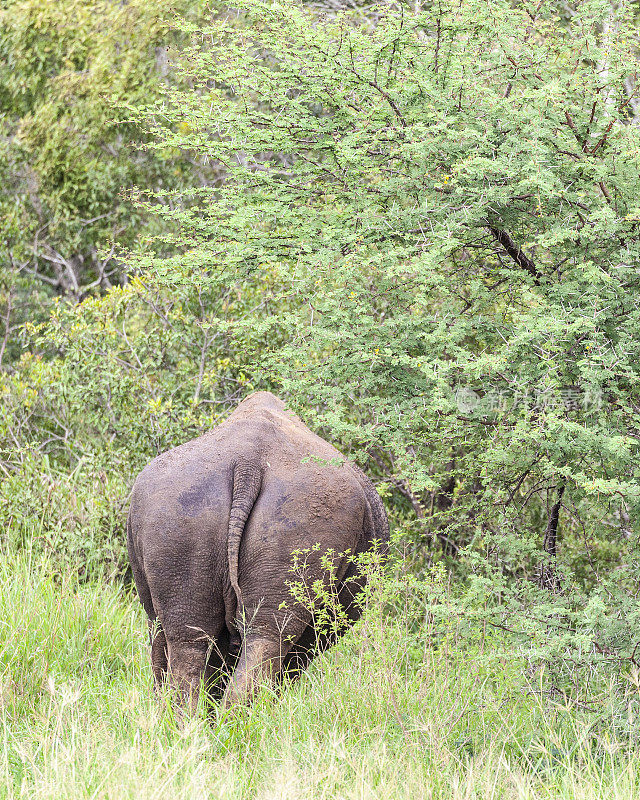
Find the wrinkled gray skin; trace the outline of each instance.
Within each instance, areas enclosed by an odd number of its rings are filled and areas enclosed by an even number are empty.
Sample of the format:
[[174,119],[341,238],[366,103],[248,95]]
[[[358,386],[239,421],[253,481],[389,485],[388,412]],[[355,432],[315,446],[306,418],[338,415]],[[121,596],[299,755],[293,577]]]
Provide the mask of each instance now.
[[[332,636],[315,632],[310,613],[294,603],[286,582],[292,580],[292,551],[320,546],[305,555],[305,582],[328,578],[320,560],[326,551],[364,553],[375,543],[385,553],[390,532],[382,502],[370,481],[357,467],[344,460],[335,448],[314,434],[272,394],[261,391],[246,398],[225,421],[205,435],[156,457],[139,475],[134,485],[128,521],[128,550],[138,594],[151,622],[153,675],[158,686],[168,674],[181,702],[194,708],[201,679],[225,705],[249,700],[261,680],[304,669],[318,650],[331,644]],[[338,601],[352,623],[361,613],[353,600],[366,581],[348,557],[334,557]],[[327,462],[336,458],[343,462],[339,466]]]

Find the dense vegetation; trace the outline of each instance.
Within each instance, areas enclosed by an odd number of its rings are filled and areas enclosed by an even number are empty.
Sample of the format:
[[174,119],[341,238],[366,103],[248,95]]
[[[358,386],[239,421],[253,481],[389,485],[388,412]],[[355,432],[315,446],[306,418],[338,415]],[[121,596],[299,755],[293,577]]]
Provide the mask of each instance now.
[[[368,608],[362,624],[277,699],[266,689],[250,710],[226,716],[217,709],[212,719],[176,720],[170,707],[150,694],[150,668],[140,607],[113,585],[82,584],[51,574],[46,564],[4,558],[0,572],[0,665],[3,675],[0,759],[0,794],[4,797],[83,798],[247,798],[294,800],[301,798],[441,798],[451,800],[554,797],[564,800],[626,800],[637,796],[640,787],[637,734],[623,704],[638,707],[638,678],[625,689],[607,686],[593,707],[546,697],[535,682],[527,688],[517,658],[492,658],[492,635],[478,638],[476,650],[462,650],[453,625],[437,650],[432,644],[433,629],[426,624],[417,638],[411,627],[414,617],[390,616],[375,603]],[[394,595],[410,601],[412,593],[395,587]]]
[[[61,794],[69,776],[56,748],[74,751],[78,728],[103,700],[114,715],[134,703],[115,738],[93,722],[86,749],[72,761],[82,776],[103,747],[140,771],[124,793],[136,794],[159,751],[167,757],[148,793],[235,781],[229,792],[263,792],[274,769],[291,773],[290,795],[313,794],[314,771],[327,796],[361,791],[375,796],[406,772],[407,794],[419,796],[424,775],[442,771],[431,791],[488,796],[532,796],[544,785],[552,793],[632,796],[638,773],[632,754],[638,731],[640,422],[637,392],[640,362],[638,32],[632,2],[464,0],[351,7],[340,13],[287,0],[210,6],[187,0],[179,4],[9,0],[0,11],[0,215],[0,488],[5,610],[22,580],[37,611],[24,623],[7,610],[2,661],[7,690],[4,760],[8,783]],[[271,389],[372,475],[392,517],[396,550],[380,595],[360,628],[277,705],[266,697],[246,718],[183,731],[163,716],[157,736],[139,720],[151,715],[141,621],[130,599],[123,531],[131,479],[148,458],[213,426],[249,391]],[[347,699],[352,716],[325,727],[322,719]],[[383,751],[367,741],[353,739],[357,729],[379,730]],[[103,790],[81,776],[75,795]],[[357,661],[363,684],[352,687],[346,674]],[[38,753],[40,724],[53,726]],[[362,748],[379,753],[354,767]],[[51,643],[29,654],[33,636]],[[264,754],[244,769],[252,746]],[[25,629],[24,647],[14,637],[14,625]],[[239,772],[218,771],[238,758]],[[337,765],[354,762],[347,778]]]

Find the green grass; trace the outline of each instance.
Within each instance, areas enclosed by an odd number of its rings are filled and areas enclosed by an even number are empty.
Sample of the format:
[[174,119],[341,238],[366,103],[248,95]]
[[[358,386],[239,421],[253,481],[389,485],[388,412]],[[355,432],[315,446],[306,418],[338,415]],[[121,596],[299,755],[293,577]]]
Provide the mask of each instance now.
[[453,639],[436,650],[420,647],[400,620],[391,620],[375,608],[340,644],[319,660],[299,682],[284,689],[279,699],[265,689],[252,707],[228,715],[216,710],[213,720],[176,718],[167,704],[153,696],[144,618],[135,598],[115,584],[78,585],[71,579],[56,577],[44,562],[5,556],[0,559],[0,686],[1,698],[0,797],[69,798],[323,798],[632,798],[640,796],[640,761],[634,736],[636,707],[632,701],[625,717],[605,694],[593,711],[557,703],[527,684],[519,659],[456,649]]

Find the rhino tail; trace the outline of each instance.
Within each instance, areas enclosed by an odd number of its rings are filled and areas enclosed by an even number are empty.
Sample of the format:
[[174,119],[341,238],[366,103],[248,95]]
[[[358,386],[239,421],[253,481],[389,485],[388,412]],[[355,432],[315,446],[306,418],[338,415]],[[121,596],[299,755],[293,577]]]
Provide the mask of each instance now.
[[262,482],[262,469],[260,465],[248,462],[242,462],[235,465],[233,473],[233,480],[232,499],[229,519],[227,552],[230,581],[236,596],[238,613],[242,605],[241,592],[238,581],[238,566],[241,541],[245,526],[252,509],[259,495]]

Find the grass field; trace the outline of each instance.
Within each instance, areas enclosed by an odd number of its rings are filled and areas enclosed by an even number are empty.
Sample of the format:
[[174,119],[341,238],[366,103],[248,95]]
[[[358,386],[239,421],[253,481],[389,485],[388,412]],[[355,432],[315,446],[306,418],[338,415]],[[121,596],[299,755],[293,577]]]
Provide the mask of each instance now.
[[[212,720],[175,718],[167,704],[153,696],[144,620],[135,597],[116,585],[82,585],[54,576],[44,562],[5,556],[0,559],[0,656],[1,704],[0,796],[46,798],[388,798],[640,798],[640,763],[631,715],[623,720],[606,693],[587,710],[555,702],[526,683],[520,659],[457,651],[455,647],[419,648],[401,620],[393,620],[374,609],[334,650],[320,658],[297,684],[286,687],[279,698],[265,689],[252,707],[229,715],[216,710]],[[635,714],[632,687],[627,715]]]

